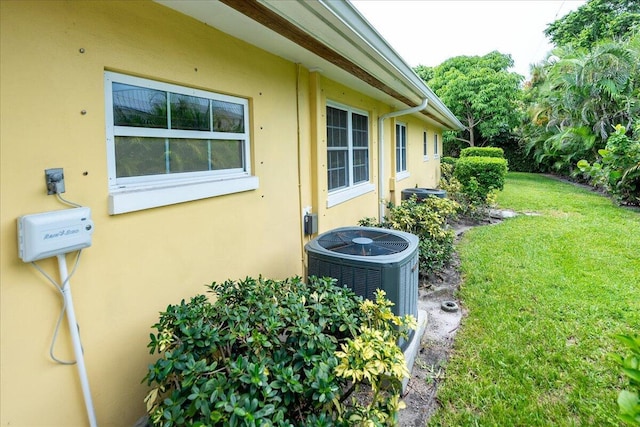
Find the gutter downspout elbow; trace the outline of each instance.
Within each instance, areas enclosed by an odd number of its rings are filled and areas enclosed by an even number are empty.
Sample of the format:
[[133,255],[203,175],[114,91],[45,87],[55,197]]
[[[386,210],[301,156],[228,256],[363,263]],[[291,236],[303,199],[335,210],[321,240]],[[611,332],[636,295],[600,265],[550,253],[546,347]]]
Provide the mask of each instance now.
[[396,117],[398,116],[412,114],[424,110],[428,104],[428,98],[424,98],[420,105],[408,109],[391,112],[381,115],[378,119],[378,182],[379,208],[378,221],[382,222],[384,217],[385,209],[384,195],[385,191],[384,181],[385,177],[384,170],[384,132],[383,123],[385,119]]

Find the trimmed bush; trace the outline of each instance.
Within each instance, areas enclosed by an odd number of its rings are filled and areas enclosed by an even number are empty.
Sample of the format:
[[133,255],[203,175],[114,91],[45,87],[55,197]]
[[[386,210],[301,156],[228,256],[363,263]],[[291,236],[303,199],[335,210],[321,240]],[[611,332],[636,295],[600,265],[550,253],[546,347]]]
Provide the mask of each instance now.
[[[151,335],[150,352],[159,356],[149,367],[146,380],[151,389],[145,400],[151,425],[164,427],[221,425],[228,426],[316,426],[397,425],[397,412],[403,406],[400,397],[402,379],[408,374],[402,352],[396,344],[399,337],[416,326],[413,316],[398,317],[393,314],[383,292],[377,291],[376,301],[363,300],[346,288],[335,286],[335,280],[310,278],[308,285],[296,278],[279,281],[248,278],[244,280],[211,284],[207,295],[197,295],[187,302],[169,306],[154,326],[157,333]],[[372,393],[356,393],[363,383],[371,388]],[[358,394],[358,400],[348,398],[353,393]]]
[[469,148],[462,149],[460,153],[460,158],[469,157],[485,157],[500,158],[504,158],[504,149],[497,147],[467,147]]
[[446,164],[455,165],[457,161],[457,158],[453,157],[445,156],[441,158],[441,164]]
[[454,172],[454,176],[459,180],[463,187],[463,192],[477,196],[485,200],[493,190],[503,190],[507,171],[508,169],[506,160],[502,158],[490,157],[468,157],[461,157],[457,162]]
[[489,209],[493,202],[492,197],[480,197],[477,193],[477,181],[475,187],[469,186],[463,190],[463,187],[459,180],[454,176],[454,169],[453,165],[445,164],[441,164],[441,178],[439,187],[447,192],[447,197],[459,204],[458,216],[462,219],[473,221],[480,221],[488,215]]

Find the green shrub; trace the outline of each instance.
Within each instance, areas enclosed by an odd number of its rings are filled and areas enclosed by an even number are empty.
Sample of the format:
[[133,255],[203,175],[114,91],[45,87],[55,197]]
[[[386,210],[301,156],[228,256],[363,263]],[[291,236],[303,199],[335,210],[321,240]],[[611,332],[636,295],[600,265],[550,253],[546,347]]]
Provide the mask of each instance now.
[[420,238],[419,249],[419,259],[420,271],[421,275],[427,275],[441,270],[450,263],[454,249],[453,245],[455,234],[448,226],[449,222],[457,217],[459,206],[457,202],[447,198],[429,197],[420,201],[414,195],[410,199],[404,200],[398,206],[389,206],[389,212],[380,225],[374,218],[366,218],[358,222],[362,226],[368,226],[388,228],[408,232],[416,235]]
[[626,134],[625,126],[617,125],[614,133],[609,136],[605,149],[597,150],[602,158],[591,165],[587,160],[580,160],[577,165],[580,170],[588,176],[592,184],[597,187],[601,187],[608,191],[619,203],[640,204],[640,141],[631,139]]
[[[145,400],[151,424],[162,427],[219,425],[234,426],[346,426],[356,419],[376,425],[391,425],[396,422],[402,378],[408,374],[402,353],[396,343],[409,326],[416,327],[412,315],[401,319],[392,313],[382,291],[378,292],[375,302],[364,301],[345,288],[335,286],[335,280],[311,278],[308,285],[297,278],[280,281],[248,278],[242,281],[211,284],[207,295],[197,295],[187,302],[169,306],[154,326],[157,333],[151,335],[150,352],[159,356],[149,368],[145,379],[152,388]],[[366,382],[376,392],[359,396],[359,400],[349,399],[350,394]]]
[[613,359],[620,367],[623,374],[628,380],[628,385],[631,390],[622,390],[618,396],[619,415],[620,419],[629,425],[636,426],[640,426],[640,335],[631,336],[629,335],[617,335],[616,338],[627,347],[628,353],[624,357],[620,355],[613,355]]
[[458,158],[453,157],[445,156],[441,158],[441,164],[446,164],[453,165],[455,166],[457,159]]
[[528,152],[523,142],[509,140],[502,143],[502,147],[504,151],[504,158],[507,159],[510,172],[525,172],[538,173],[544,171],[544,166],[537,162],[534,158],[532,154]]
[[507,171],[507,162],[505,159],[492,157],[461,157],[457,163],[454,172],[454,176],[459,180],[463,187],[463,191],[473,197],[478,197],[485,200],[493,190],[503,190]]
[[504,149],[497,147],[468,147],[461,150],[460,154],[460,158],[467,157],[483,157],[504,158]]
[[458,215],[460,219],[468,220],[474,222],[478,222],[484,219],[488,216],[490,208],[495,205],[496,195],[495,190],[486,195],[478,191],[478,186],[477,181],[474,177],[465,188],[455,176],[455,170],[451,165],[445,164],[441,164],[441,177],[439,187],[443,190],[447,191],[447,197],[457,202],[459,206]]

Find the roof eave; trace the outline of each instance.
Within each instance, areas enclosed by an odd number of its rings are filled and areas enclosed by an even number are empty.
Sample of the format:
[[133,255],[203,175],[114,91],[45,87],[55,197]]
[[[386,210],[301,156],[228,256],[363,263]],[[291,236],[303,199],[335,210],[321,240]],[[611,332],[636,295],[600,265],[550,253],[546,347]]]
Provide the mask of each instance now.
[[155,0],[155,1],[284,58],[301,64],[310,69],[320,69],[327,77],[354,88],[397,109],[419,105],[425,98],[429,100],[429,107],[420,115],[452,130],[463,129],[462,124],[398,54],[348,1],[329,1],[325,0],[305,1],[251,0]]
[[366,41],[379,55],[387,60],[390,68],[400,74],[406,81],[407,86],[412,86],[415,94],[422,99],[428,99],[430,108],[436,110],[441,118],[447,122],[451,130],[459,130],[464,129],[463,125],[441,100],[415,72],[397,52],[388,43],[349,1],[337,1],[317,0],[342,20],[345,24],[353,29],[355,35]]

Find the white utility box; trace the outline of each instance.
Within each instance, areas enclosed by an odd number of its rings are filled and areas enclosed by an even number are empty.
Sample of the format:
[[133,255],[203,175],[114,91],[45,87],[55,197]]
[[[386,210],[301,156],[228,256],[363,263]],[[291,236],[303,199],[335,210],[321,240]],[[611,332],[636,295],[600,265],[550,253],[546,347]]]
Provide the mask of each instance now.
[[91,209],[86,207],[75,208],[21,216],[18,220],[18,239],[19,257],[25,262],[30,262],[82,249],[91,246],[94,227],[91,217]]

